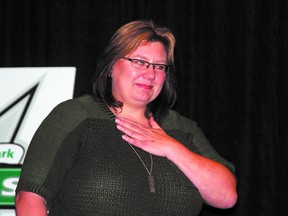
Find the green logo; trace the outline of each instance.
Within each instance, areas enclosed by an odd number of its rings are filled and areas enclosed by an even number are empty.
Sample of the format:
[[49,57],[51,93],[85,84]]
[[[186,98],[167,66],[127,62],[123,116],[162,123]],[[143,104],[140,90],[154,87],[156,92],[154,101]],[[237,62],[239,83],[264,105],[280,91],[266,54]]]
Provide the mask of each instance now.
[[14,206],[15,192],[19,178],[21,170],[20,168],[0,168],[0,206]]
[[6,151],[0,152],[0,158],[12,158],[13,159],[14,158],[13,154],[14,156],[14,153],[10,148]]

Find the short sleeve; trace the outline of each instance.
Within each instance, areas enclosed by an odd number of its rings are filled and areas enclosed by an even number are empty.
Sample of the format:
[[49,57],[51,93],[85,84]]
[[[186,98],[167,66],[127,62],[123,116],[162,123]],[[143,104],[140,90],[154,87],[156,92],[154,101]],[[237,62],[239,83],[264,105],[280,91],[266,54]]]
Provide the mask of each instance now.
[[[16,193],[19,191],[28,191],[36,193],[45,198],[48,203],[53,199],[64,177],[65,170],[67,170],[71,164],[71,161],[77,152],[77,150],[81,144],[81,141],[85,139],[85,125],[84,123],[87,115],[86,111],[80,102],[72,99],[64,102],[55,107],[51,112],[44,120],[39,127],[34,135],[30,144],[23,164],[19,181],[16,189]],[[47,179],[55,178],[51,185]]]

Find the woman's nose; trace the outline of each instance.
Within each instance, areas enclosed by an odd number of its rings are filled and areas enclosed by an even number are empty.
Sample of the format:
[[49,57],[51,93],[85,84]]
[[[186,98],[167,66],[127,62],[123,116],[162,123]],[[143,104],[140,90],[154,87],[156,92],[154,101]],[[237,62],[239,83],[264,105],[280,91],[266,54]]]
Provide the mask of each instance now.
[[156,75],[155,69],[154,65],[149,65],[149,67],[145,70],[144,75],[145,78],[150,79],[155,79]]

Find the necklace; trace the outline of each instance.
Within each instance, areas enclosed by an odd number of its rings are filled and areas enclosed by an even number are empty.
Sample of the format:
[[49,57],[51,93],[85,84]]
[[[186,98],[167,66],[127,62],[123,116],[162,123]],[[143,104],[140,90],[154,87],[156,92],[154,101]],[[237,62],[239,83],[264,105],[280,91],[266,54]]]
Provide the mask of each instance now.
[[153,158],[151,154],[149,154],[150,156],[150,161],[151,163],[150,168],[150,172],[148,169],[142,158],[140,156],[132,145],[133,144],[128,143],[129,145],[135,153],[142,163],[148,174],[148,178],[149,188],[151,193],[155,193],[156,189],[155,191],[155,185],[154,178],[152,174],[153,168]]
[[[131,143],[127,142],[139,159],[143,165],[146,170],[148,174],[148,178],[149,188],[151,193],[155,193],[156,189],[155,190],[155,185],[154,178],[152,174],[153,168],[153,158],[151,154],[149,152],[150,158],[150,170],[149,172],[148,168],[141,157],[136,150],[132,145]],[[111,110],[113,114],[117,117],[118,117],[118,115],[117,111],[114,110],[114,112]]]

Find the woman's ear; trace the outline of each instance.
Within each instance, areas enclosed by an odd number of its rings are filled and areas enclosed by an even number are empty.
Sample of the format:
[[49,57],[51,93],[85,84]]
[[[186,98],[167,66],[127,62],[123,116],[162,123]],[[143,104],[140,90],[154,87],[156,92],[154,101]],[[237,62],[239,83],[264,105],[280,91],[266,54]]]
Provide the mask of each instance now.
[[115,65],[115,62],[114,64],[110,70],[109,73],[109,78],[112,78],[113,77],[113,73]]
[[113,71],[114,65],[111,70],[109,72],[109,78],[112,78],[113,76]]

